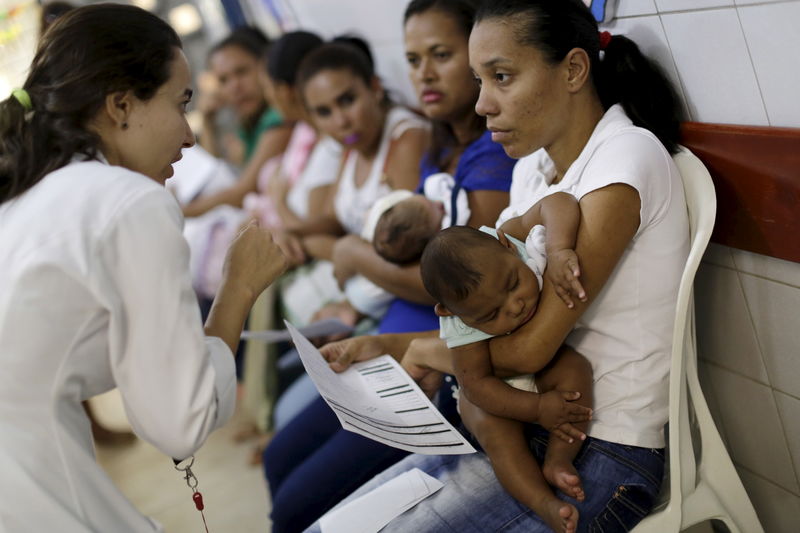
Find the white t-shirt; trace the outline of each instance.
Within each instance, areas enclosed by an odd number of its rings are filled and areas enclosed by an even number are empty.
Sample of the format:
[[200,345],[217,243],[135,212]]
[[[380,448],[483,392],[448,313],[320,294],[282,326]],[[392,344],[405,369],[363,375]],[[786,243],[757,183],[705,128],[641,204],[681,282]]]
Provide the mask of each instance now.
[[426,121],[406,108],[396,105],[390,109],[386,116],[378,152],[374,158],[367,179],[358,187],[355,182],[355,174],[357,158],[357,151],[351,150],[344,164],[334,200],[334,206],[337,219],[347,233],[360,234],[363,228],[367,214],[375,201],[389,193],[392,189],[386,181],[385,168],[393,140],[397,139],[409,129],[416,128],[425,129],[429,127]]
[[[96,161],[73,163],[52,173],[21,196],[0,206],[0,360],[0,523],[9,532],[140,532],[161,530],[156,524],[139,513],[114,485],[95,460],[90,424],[80,402],[117,386],[134,432],[170,457],[185,458],[201,446],[210,432],[227,421],[234,410],[236,389],[233,356],[220,338],[204,337],[198,305],[190,281],[188,247],[181,234],[182,214],[172,195],[154,181],[128,170]],[[171,461],[165,456],[164,469],[171,470]]]
[[620,105],[614,105],[604,115],[581,153],[560,182],[553,185],[554,167],[544,151],[537,152],[520,161],[515,169],[511,193],[511,207],[502,214],[498,224],[521,213],[545,196],[560,191],[571,193],[579,200],[596,190],[618,182],[635,188],[641,200],[639,228],[601,292],[578,321],[566,343],[591,361],[594,374],[594,413],[587,433],[596,438],[628,445],[656,448],[665,446],[663,430],[668,418],[668,384],[674,315],[680,278],[690,247],[687,210],[680,174],[671,157],[654,135],[647,130],[633,126]]
[[342,153],[342,146],[331,137],[325,136],[320,139],[313,149],[298,180],[289,190],[286,201],[289,209],[301,218],[309,217],[308,208],[308,198],[311,191],[318,187],[333,184],[336,180]]

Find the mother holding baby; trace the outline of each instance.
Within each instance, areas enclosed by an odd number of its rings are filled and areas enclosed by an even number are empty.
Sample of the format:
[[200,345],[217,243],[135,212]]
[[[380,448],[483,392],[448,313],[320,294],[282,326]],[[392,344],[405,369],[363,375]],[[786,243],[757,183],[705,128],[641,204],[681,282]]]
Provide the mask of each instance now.
[[[511,157],[524,158],[516,167],[509,214],[517,215],[552,192],[570,192],[579,202],[581,215],[575,250],[581,262],[581,281],[589,298],[568,309],[546,277],[535,316],[509,335],[493,338],[489,344],[495,373],[506,377],[508,369],[535,371],[532,362],[553,357],[564,344],[585,356],[593,367],[594,409],[586,440],[574,463],[586,496],[579,502],[559,492],[557,496],[577,508],[576,516],[565,516],[560,531],[628,531],[652,509],[661,485],[664,463],[664,427],[667,421],[669,358],[677,290],[689,247],[687,214],[681,178],[669,154],[677,149],[680,106],[668,81],[628,38],[599,33],[595,19],[580,0],[499,0],[484,4],[478,12],[469,43],[470,64],[482,86],[476,110],[485,117],[493,138]],[[446,483],[442,489],[390,523],[383,531],[549,531],[551,527],[501,489],[484,454],[456,456],[409,456],[361,488],[354,497],[415,466]],[[355,338],[322,348],[336,370],[383,353],[404,353],[404,364],[427,384],[451,369],[444,344],[433,331],[427,335],[414,334]],[[528,426],[529,446],[541,463],[546,450],[547,432],[536,424]],[[467,428],[476,422],[471,409],[462,413]]]

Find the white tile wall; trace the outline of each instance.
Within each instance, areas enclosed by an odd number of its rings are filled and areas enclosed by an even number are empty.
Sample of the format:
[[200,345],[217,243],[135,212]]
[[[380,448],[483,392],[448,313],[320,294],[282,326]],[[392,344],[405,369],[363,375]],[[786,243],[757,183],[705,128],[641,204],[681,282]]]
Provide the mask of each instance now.
[[766,370],[762,361],[755,333],[736,271],[702,263],[696,278],[695,297],[698,347],[699,357],[758,381],[765,385],[769,383]]
[[364,37],[373,45],[392,43],[402,43],[402,20],[407,1],[386,0],[365,2],[358,0],[346,0],[333,2],[329,0],[291,0],[290,5],[302,28],[317,31],[328,38],[343,33],[354,33]]
[[735,1],[731,0],[656,0],[656,4],[659,12],[685,11],[720,7],[733,6]]
[[380,44],[373,47],[373,51],[376,62],[376,69],[384,84],[390,91],[393,99],[406,105],[418,108],[419,104],[408,74],[408,67],[405,57],[405,49],[402,44],[392,43],[390,44]]
[[[800,484],[800,399],[775,391],[774,394],[783,425],[793,462],[795,473]],[[800,515],[798,515],[798,522],[800,522]]]
[[734,0],[735,5],[738,6],[755,5],[760,4],[777,3],[786,2],[787,0]]
[[727,437],[732,459],[737,463],[754,472],[772,481],[783,488],[795,494],[800,493],[800,489],[791,464],[791,457],[771,389],[727,370],[714,366],[709,366],[709,371],[720,406],[724,406],[721,414]]
[[743,469],[739,469],[740,477],[756,510],[763,527],[766,533],[797,533],[800,514],[800,497],[794,495],[761,477]]
[[742,250],[730,249],[735,268],[742,272],[751,274],[797,287],[800,287],[800,263],[782,260]]
[[661,16],[673,57],[679,72],[693,121],[759,125],[767,125],[768,121],[737,14],[736,9],[716,9],[712,10],[665,14]]
[[618,0],[616,18],[656,14],[657,12],[655,0]]
[[772,387],[800,398],[800,331],[798,313],[800,306],[800,289],[742,273],[740,278],[762,352]]
[[800,56],[797,52],[800,48],[800,31],[797,26],[800,21],[800,2],[785,3],[744,7],[739,8],[738,12],[753,62],[771,126],[800,127],[800,106],[797,101],[797,89],[800,84]]

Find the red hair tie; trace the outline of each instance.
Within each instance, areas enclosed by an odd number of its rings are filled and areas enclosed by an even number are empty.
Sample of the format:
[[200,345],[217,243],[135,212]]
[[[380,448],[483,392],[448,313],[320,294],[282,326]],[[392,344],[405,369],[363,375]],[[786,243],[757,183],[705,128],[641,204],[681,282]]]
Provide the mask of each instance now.
[[612,39],[612,35],[609,31],[604,31],[599,33],[599,40],[600,50],[605,50],[611,41]]

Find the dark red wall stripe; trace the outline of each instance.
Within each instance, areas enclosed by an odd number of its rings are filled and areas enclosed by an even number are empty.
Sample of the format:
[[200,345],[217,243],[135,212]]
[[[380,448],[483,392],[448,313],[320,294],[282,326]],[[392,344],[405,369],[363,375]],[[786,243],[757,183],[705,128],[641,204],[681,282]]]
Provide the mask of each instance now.
[[744,126],[698,123],[685,123],[682,128],[682,143],[700,158],[708,169],[715,184],[718,202],[717,215],[712,241],[728,246],[795,262],[800,262],[800,129]]

